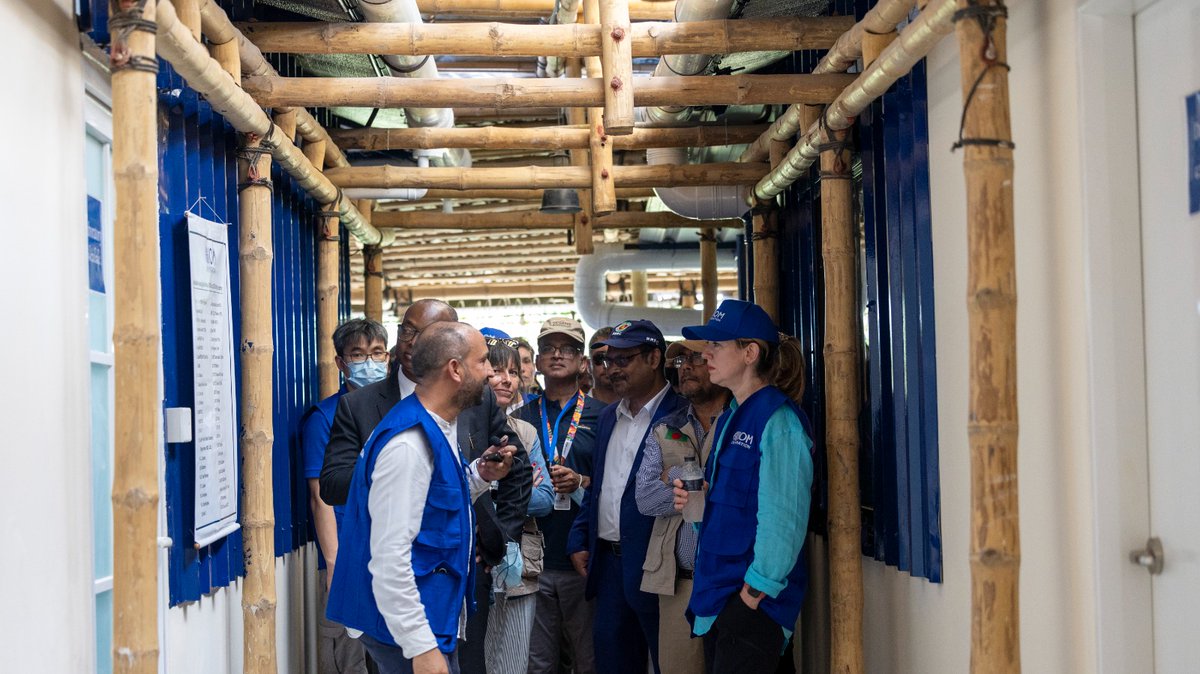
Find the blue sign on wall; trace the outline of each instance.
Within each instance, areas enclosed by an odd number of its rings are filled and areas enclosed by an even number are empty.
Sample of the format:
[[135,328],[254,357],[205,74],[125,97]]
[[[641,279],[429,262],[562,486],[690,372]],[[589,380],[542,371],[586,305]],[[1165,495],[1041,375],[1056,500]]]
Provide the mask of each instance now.
[[100,293],[105,293],[102,254],[102,203],[94,197],[88,196],[87,201],[88,270],[90,290]]
[[1200,91],[1189,96],[1186,100],[1189,147],[1188,167],[1189,175],[1189,214],[1200,213]]

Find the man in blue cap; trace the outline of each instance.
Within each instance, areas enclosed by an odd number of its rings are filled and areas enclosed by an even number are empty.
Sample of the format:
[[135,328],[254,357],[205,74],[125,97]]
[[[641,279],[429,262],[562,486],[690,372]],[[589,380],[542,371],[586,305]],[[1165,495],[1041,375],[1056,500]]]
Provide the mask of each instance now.
[[665,341],[660,330],[648,320],[624,321],[600,345],[608,347],[603,357],[612,386],[621,399],[603,410],[598,421],[593,461],[593,479],[568,540],[567,551],[577,571],[587,577],[586,598],[596,600],[594,624],[595,664],[597,671],[644,674],[648,655],[658,673],[658,596],[641,590],[642,570],[654,520],[639,513],[635,495],[635,477],[643,456],[644,444],[650,428],[661,418],[687,406],[687,400],[673,392],[664,375]]

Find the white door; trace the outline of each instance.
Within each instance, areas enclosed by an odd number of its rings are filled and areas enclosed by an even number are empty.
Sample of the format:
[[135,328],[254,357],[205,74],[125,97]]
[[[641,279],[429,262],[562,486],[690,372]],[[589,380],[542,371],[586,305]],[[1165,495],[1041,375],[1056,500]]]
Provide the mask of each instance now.
[[1190,129],[1185,100],[1200,89],[1200,3],[1195,0],[1159,0],[1137,13],[1134,23],[1135,32],[1142,243],[1151,535],[1161,539],[1165,564],[1161,573],[1152,578],[1155,671],[1170,674],[1200,671],[1197,608],[1200,604],[1200,214],[1189,214],[1189,134],[1200,134],[1200,128]]

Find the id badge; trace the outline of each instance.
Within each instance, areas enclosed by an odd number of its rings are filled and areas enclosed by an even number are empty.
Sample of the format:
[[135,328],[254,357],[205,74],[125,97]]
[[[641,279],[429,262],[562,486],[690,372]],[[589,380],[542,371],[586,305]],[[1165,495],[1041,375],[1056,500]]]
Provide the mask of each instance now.
[[554,510],[559,511],[569,511],[571,507],[571,498],[569,494],[561,493],[556,493],[554,504]]

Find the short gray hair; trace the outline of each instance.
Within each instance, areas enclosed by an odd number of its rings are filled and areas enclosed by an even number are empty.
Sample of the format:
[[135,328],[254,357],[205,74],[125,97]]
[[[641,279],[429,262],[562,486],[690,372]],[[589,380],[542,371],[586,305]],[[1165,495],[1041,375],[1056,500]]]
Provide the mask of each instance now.
[[334,332],[332,336],[336,355],[343,356],[347,349],[351,348],[361,340],[369,346],[372,342],[381,341],[386,347],[387,341],[387,334],[385,329],[380,323],[369,319],[362,318],[348,320],[340,325]]
[[417,337],[412,350],[411,365],[414,376],[419,380],[427,374],[440,369],[451,360],[465,360],[470,351],[470,336],[476,329],[466,323],[447,321],[438,321],[427,326]]

